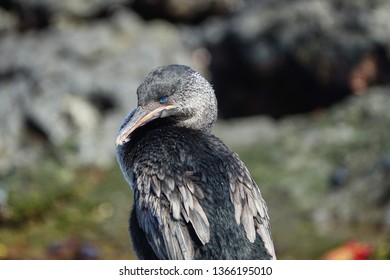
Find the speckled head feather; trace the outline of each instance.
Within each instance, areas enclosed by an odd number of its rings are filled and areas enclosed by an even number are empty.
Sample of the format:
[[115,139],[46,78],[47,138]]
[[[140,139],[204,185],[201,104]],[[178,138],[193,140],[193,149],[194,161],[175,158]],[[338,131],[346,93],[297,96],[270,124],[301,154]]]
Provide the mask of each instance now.
[[213,90],[209,82],[197,72],[187,66],[181,65],[169,65],[156,68],[148,74],[137,90],[138,102],[138,106],[144,106],[152,99],[159,100],[162,96],[167,96],[169,101],[177,107],[171,111],[166,115],[174,115],[177,121],[177,125],[206,131],[210,131],[214,124],[217,118],[217,101]]
[[[137,90],[138,100],[138,108],[129,114],[122,123],[117,139],[117,144],[122,144],[128,140],[132,131],[148,122],[158,118],[169,117],[178,126],[201,130],[206,132],[210,132],[217,118],[217,101],[214,92],[210,83],[197,72],[187,66],[175,64],[157,67],[148,74]],[[161,103],[161,98],[166,98],[166,102]],[[140,123],[133,123],[138,120]],[[129,122],[132,118],[133,122]]]

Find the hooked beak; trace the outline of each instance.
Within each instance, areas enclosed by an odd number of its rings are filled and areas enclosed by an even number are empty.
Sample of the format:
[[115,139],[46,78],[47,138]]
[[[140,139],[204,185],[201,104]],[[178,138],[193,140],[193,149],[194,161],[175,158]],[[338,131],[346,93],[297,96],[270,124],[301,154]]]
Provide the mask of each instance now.
[[163,113],[169,110],[176,108],[176,106],[171,105],[167,105],[161,106],[155,108],[151,108],[147,106],[143,107],[139,106],[136,109],[134,114],[126,125],[120,130],[116,139],[116,146],[122,145],[128,141],[131,133],[139,127],[153,120],[162,117]]

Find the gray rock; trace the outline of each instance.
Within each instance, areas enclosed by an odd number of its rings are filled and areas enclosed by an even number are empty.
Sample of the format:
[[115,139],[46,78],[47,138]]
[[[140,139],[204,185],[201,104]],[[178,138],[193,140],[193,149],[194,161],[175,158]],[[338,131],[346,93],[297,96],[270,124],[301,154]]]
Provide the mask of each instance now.
[[1,8],[0,9],[0,35],[1,33],[13,28],[16,24],[16,19],[12,14],[7,12]]
[[[156,21],[145,24],[140,21],[137,16],[129,12],[119,11],[107,21],[90,24],[75,25],[68,22],[61,22],[49,30],[40,33],[6,34],[0,39],[0,87],[2,94],[2,101],[0,105],[0,127],[1,131],[0,154],[0,173],[5,173],[15,167],[27,166],[40,158],[42,149],[54,152],[59,159],[74,166],[91,164],[108,167],[113,161],[114,138],[120,121],[129,110],[136,105],[136,89],[147,73],[157,65],[172,63],[191,64],[189,55],[181,43],[179,31],[170,24]],[[39,134],[40,145],[32,145],[34,137]]]
[[196,31],[198,38],[193,39],[193,29],[188,29],[187,43],[196,47],[205,45],[211,56],[210,70],[213,84],[220,102],[220,115],[226,118],[262,114],[278,117],[297,113],[308,112],[329,106],[341,100],[350,94],[362,92],[370,85],[390,84],[390,60],[388,28],[390,15],[389,1],[375,0],[350,1],[296,0],[294,1],[257,1],[227,18],[212,18],[201,24]]
[[68,16],[81,17],[87,17],[95,14],[103,10],[111,9],[110,7],[114,8],[116,5],[127,4],[133,1],[129,0],[111,0],[107,1],[103,0],[70,0],[66,1],[46,0],[13,0],[14,5],[32,9],[38,6],[44,7],[49,10],[55,14],[60,14]]
[[131,7],[146,19],[165,18],[177,22],[197,23],[209,17],[216,15],[227,15],[237,11],[246,5],[250,1],[244,0],[204,0],[200,1],[184,0],[168,0],[158,1],[138,0],[134,0]]

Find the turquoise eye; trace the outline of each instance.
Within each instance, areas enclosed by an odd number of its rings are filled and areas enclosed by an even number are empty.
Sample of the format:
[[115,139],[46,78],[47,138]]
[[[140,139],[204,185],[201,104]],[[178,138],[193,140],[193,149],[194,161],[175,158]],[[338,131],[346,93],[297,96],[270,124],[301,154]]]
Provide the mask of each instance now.
[[164,96],[160,98],[159,102],[163,104],[164,103],[166,103],[168,98],[166,97],[168,96]]

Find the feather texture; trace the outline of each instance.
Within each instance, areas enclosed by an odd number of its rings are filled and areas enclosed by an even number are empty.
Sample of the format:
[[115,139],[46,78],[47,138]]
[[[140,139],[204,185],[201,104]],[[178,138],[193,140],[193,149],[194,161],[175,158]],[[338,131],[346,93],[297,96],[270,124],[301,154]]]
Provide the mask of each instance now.
[[272,239],[267,206],[261,195],[260,191],[256,183],[251,177],[249,172],[245,166],[235,153],[232,153],[233,158],[229,167],[230,193],[230,197],[234,207],[235,215],[235,219],[238,224],[242,224],[245,230],[246,235],[250,242],[254,242],[256,238],[256,232],[263,241],[265,247],[274,260],[276,257]]
[[148,173],[143,173],[138,178],[136,185],[136,194],[142,210],[137,216],[141,228],[146,232],[148,240],[157,256],[162,259],[193,259],[194,255],[194,248],[189,233],[189,226],[192,227],[200,241],[203,245],[210,240],[210,231],[208,219],[203,209],[199,203],[197,198],[204,192],[195,190],[199,188],[192,182],[189,176],[183,176],[181,180],[174,180],[167,175],[163,176],[155,174],[152,168]]
[[217,118],[217,103],[212,87],[204,78],[187,66],[179,65],[169,65],[156,68],[151,72],[137,90],[138,100],[138,107],[126,117],[120,127],[116,141],[118,162],[123,173],[134,193],[134,204],[130,219],[130,232],[135,250],[139,258],[144,259],[266,259],[275,258],[267,209],[259,189],[241,160],[210,132]]

